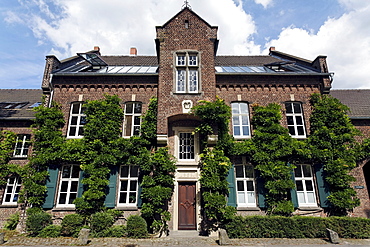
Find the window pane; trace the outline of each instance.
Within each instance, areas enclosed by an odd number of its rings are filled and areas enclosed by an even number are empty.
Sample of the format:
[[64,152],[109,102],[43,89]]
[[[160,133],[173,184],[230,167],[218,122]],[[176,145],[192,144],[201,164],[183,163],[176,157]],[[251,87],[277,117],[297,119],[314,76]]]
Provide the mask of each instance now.
[[295,177],[302,177],[302,174],[301,165],[297,165],[297,169],[296,167],[294,171],[295,171]]
[[233,103],[231,104],[232,108],[232,114],[239,114],[239,104],[237,103]]
[[178,70],[177,73],[177,91],[181,92],[185,92],[185,71],[183,70]]
[[71,185],[70,191],[73,192],[77,192],[78,188],[78,181],[73,181],[72,180]]
[[304,177],[312,177],[311,168],[312,167],[308,165],[304,165],[302,166],[303,170]]
[[291,103],[285,103],[286,111],[286,113],[293,113],[292,107]]
[[70,130],[68,135],[71,136],[75,136],[76,134],[76,127],[70,127]]
[[136,136],[140,135],[140,126],[134,126],[133,135]]
[[249,123],[248,116],[241,116],[242,118],[242,125],[249,125]]
[[130,192],[129,195],[129,203],[136,203],[136,193],[134,192]]
[[245,165],[245,170],[246,178],[253,178],[254,176],[254,171],[253,166],[247,165],[246,167]]
[[67,192],[68,190],[68,182],[67,181],[63,181],[61,185],[61,190],[59,191],[63,192]]
[[66,204],[66,198],[67,194],[65,193],[60,193],[59,202],[59,204]]
[[248,112],[248,104],[244,103],[240,103],[240,109],[242,114],[247,114]]
[[76,198],[77,197],[77,193],[71,193],[69,198],[69,202],[67,203],[72,204],[73,204],[73,202]]
[[190,70],[189,73],[189,91],[192,92],[196,92],[197,90],[198,80],[197,75],[197,71],[193,70]]
[[134,113],[141,113],[142,109],[142,104],[140,103],[135,103]]
[[70,178],[71,170],[71,166],[63,166],[62,177],[63,178]]
[[13,189],[13,186],[9,186],[11,185],[7,186],[6,194],[7,193],[12,193]]
[[121,166],[121,172],[120,176],[124,178],[128,178],[129,166]]
[[287,121],[288,125],[294,125],[294,123],[293,116],[287,116]]
[[236,125],[240,125],[239,116],[234,116],[233,119],[233,124]]
[[242,127],[243,131],[243,136],[249,136],[250,135],[249,132],[249,127],[248,126],[244,126]]
[[126,106],[125,113],[133,113],[133,103],[126,103]]
[[238,192],[238,203],[242,203],[240,204],[245,203],[246,203],[245,197],[245,193],[243,192]]
[[178,55],[177,58],[177,65],[181,66],[185,65],[185,55]]
[[120,195],[119,203],[126,203],[127,192],[121,192]]
[[71,125],[77,125],[78,121],[78,117],[77,116],[73,116],[71,119]]
[[140,116],[134,116],[134,125],[140,125]]
[[303,121],[302,116],[296,116],[296,124],[298,125],[302,125],[303,123]]
[[80,104],[78,103],[74,104],[72,104],[72,114],[79,114]]
[[306,203],[305,197],[303,192],[297,192],[298,201],[301,205],[302,204]]
[[247,181],[247,191],[254,191],[254,186],[253,181]]
[[293,103],[294,111],[294,113],[301,113],[301,104],[299,103]]
[[296,181],[297,192],[298,191],[305,191],[303,189],[303,185],[302,181]]
[[311,193],[307,193],[308,204],[309,203],[316,203],[316,199],[315,198],[314,193],[310,192]]
[[137,181],[130,181],[130,191],[136,191],[137,187]]
[[72,166],[72,173],[71,177],[74,178],[79,178],[80,169],[79,166]]
[[295,135],[295,128],[292,126],[288,126],[289,134],[291,135]]
[[126,121],[125,132],[125,136],[131,136],[132,124],[132,115],[126,115]]
[[139,166],[131,166],[130,173],[130,177],[138,177],[138,174]]
[[242,181],[237,181],[237,190],[240,191],[244,191],[244,182]]
[[247,195],[248,199],[248,203],[255,203],[255,196],[254,192],[248,192]]
[[86,118],[86,116],[81,116],[80,119],[80,125],[85,125],[87,121]]
[[241,135],[240,128],[241,127],[235,126],[234,127],[234,135],[236,136],[240,136]]
[[313,185],[311,180],[306,180],[305,183],[306,187],[306,191],[313,191]]
[[298,135],[304,135],[304,130],[303,126],[297,126]]
[[235,166],[236,173],[236,177],[239,178],[243,178],[244,177],[243,170],[243,166]]
[[125,181],[121,181],[121,191],[127,191],[128,187],[128,182],[126,179]]

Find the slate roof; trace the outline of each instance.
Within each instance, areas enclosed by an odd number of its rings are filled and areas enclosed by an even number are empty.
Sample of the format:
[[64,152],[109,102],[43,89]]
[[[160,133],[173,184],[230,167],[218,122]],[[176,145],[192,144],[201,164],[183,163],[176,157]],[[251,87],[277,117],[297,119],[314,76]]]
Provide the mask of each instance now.
[[216,56],[215,63],[216,66],[239,66],[243,65],[248,66],[248,65],[259,66],[264,66],[262,65],[278,62],[282,62],[282,60],[271,56]]
[[343,104],[347,105],[350,109],[350,111],[348,114],[350,118],[355,119],[369,119],[370,117],[370,89],[346,89],[344,90],[332,90],[330,91],[330,95],[340,100]]
[[0,119],[8,119],[12,120],[19,119],[33,119],[35,113],[32,106],[36,103],[42,101],[42,89],[0,89]]

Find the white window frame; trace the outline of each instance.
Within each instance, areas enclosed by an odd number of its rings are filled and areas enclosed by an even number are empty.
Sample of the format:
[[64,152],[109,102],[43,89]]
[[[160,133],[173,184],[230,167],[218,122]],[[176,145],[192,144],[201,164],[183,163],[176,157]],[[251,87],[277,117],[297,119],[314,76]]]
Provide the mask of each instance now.
[[[3,196],[3,200],[2,205],[17,205],[17,202],[19,197],[19,193],[21,186],[21,181],[19,176],[12,176],[7,179],[7,183],[5,188]],[[9,200],[5,200],[7,199],[7,196],[9,196]]]
[[[316,190],[313,172],[312,166],[307,164],[302,164],[300,165],[295,165],[298,167],[294,169],[295,175],[295,181],[297,194],[297,198],[299,207],[317,207],[317,203]],[[305,167],[309,169],[310,170],[308,170],[310,174],[304,174],[303,167]],[[298,190],[297,182],[302,184],[302,190]],[[311,184],[312,190],[308,191],[307,188],[307,184]],[[311,200],[311,202],[308,201]],[[299,173],[300,170],[300,175]]]
[[[238,207],[257,207],[256,190],[256,183],[254,167],[252,165],[245,162],[245,157],[243,157],[242,162],[236,162],[240,164],[234,164],[235,173],[236,185],[237,203]],[[247,167],[252,169],[252,176],[247,176],[246,169]],[[238,172],[237,170],[241,168],[242,170],[242,176],[238,176]],[[240,184],[244,188],[240,189]],[[251,186],[254,188],[249,189],[250,187]]]
[[21,135],[17,135],[15,146],[13,154],[13,157],[20,158],[27,158],[30,144],[30,135],[28,134],[19,134]]
[[[177,158],[179,165],[180,163],[185,165],[187,164],[192,165],[198,162],[199,160],[199,145],[198,134],[194,132],[194,128],[182,127],[175,127],[173,129],[175,133],[175,157]],[[182,141],[180,137],[182,133],[186,133],[188,135],[192,135],[193,137],[193,152],[194,154],[192,158],[188,159],[180,158],[181,157],[180,153],[183,149],[180,148],[181,143]]]
[[[119,187],[118,185],[119,191],[118,189],[117,206],[119,207],[137,207],[138,199],[138,190],[139,186],[138,181],[139,173],[140,171],[138,166],[128,165],[129,166],[120,166],[119,175]],[[122,176],[123,173],[122,170],[124,167],[128,168],[127,172],[127,176]],[[130,202],[130,197],[134,195],[132,194],[135,194],[135,200],[134,202]],[[138,170],[137,171],[136,177],[135,174],[132,174],[133,168]],[[126,182],[126,187],[127,188],[123,189],[122,184]],[[124,202],[120,202],[121,199],[124,195]],[[132,188],[134,183],[136,188]]]
[[[250,122],[249,113],[249,104],[245,102],[233,102],[231,103],[232,113],[232,129],[234,138],[239,139],[251,138]],[[247,128],[248,133],[244,133],[244,128]],[[239,134],[236,133],[236,127],[239,131]],[[244,106],[244,111],[242,111],[242,106]]]
[[[303,112],[302,104],[299,102],[285,102],[286,114],[288,130],[289,130],[289,134],[294,138],[306,138],[306,133],[305,122]],[[290,105],[292,112],[288,112],[287,108],[287,104],[291,104]],[[299,129],[303,129],[303,133],[299,135]],[[294,106],[299,106],[298,111],[298,113],[296,107]],[[299,119],[301,119],[301,123],[299,123]],[[289,121],[290,118],[293,121]],[[295,132],[293,133],[290,132]]]
[[176,77],[175,92],[178,93],[186,93],[190,94],[194,93],[198,93],[200,89],[199,64],[199,56],[198,52],[193,52],[188,51],[184,52],[180,52],[176,53],[176,60],[175,64],[176,70],[176,74],[175,72]]
[[[70,114],[68,127],[67,134],[67,138],[82,138],[83,136],[83,129],[86,122],[86,116],[84,113],[84,108],[83,106],[84,102],[72,102],[70,108]],[[70,133],[72,128],[76,128],[75,129],[74,135],[70,135],[72,134]],[[78,107],[77,112],[74,112],[75,107]]]
[[[56,207],[75,207],[75,204],[73,204],[73,200],[78,197],[78,192],[80,184],[80,174],[81,174],[79,165],[63,165],[60,172],[59,179],[59,184]],[[64,177],[64,170],[66,167],[70,167],[70,171],[68,177]],[[62,193],[66,194],[65,203],[60,202]],[[74,169],[78,169],[78,177],[72,177],[72,174],[75,174]],[[76,191],[71,191],[72,187],[72,185],[76,185],[76,181],[77,183]],[[67,184],[67,186],[66,191],[62,191],[63,188],[63,184]],[[71,195],[75,195],[75,197],[71,202]]]
[[[141,125],[142,106],[142,102],[128,102],[125,104],[124,117],[124,121],[123,136],[126,137],[136,136],[140,135]],[[127,112],[127,106],[132,103],[132,112]],[[136,106],[137,106],[140,105],[140,112],[135,112]],[[135,134],[136,131],[134,130],[139,130]],[[139,120],[139,123],[135,122]]]

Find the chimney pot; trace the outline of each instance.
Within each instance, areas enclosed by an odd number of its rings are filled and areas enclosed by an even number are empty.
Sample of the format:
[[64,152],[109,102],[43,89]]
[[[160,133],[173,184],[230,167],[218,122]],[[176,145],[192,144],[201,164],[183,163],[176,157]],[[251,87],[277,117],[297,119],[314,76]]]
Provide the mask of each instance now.
[[131,47],[130,50],[130,55],[133,56],[137,56],[137,49],[135,47]]
[[275,51],[275,47],[273,46],[269,48],[270,53],[271,51]]
[[96,51],[100,51],[100,47],[98,46],[94,46],[94,50]]

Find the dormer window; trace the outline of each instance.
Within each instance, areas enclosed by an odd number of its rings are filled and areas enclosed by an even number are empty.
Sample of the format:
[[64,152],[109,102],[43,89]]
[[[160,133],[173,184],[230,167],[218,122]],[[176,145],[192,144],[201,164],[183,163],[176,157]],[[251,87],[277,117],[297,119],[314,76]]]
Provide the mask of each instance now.
[[199,64],[198,59],[199,61],[198,53],[192,52],[186,52],[182,53],[176,53],[176,82],[175,89],[176,93],[198,93],[199,89]]

